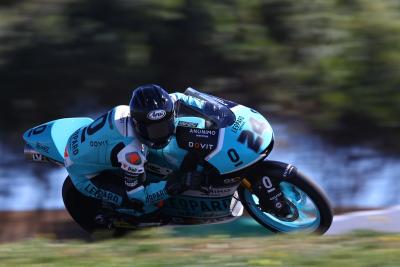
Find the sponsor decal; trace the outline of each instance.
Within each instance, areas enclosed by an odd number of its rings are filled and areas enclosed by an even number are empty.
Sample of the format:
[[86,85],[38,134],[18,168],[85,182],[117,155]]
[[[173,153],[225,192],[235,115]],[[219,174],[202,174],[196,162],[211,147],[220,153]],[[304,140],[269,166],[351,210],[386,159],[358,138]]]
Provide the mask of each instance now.
[[244,118],[243,116],[239,116],[232,126],[231,127],[231,131],[235,133],[236,133],[241,130],[242,130],[243,127],[245,123]]
[[238,186],[239,185],[234,185],[236,186],[226,187],[216,187],[218,188],[211,187],[213,188],[206,190],[208,191],[189,190],[183,193],[183,195],[187,196],[196,197],[223,197],[232,196],[235,192]]
[[116,204],[119,204],[120,196],[117,195],[111,192],[101,189],[98,188],[91,184],[88,184],[85,189],[85,191],[99,199],[103,199]]
[[231,196],[226,198],[216,199],[198,199],[176,198],[171,198],[166,201],[165,208],[169,210],[169,214],[174,212],[173,216],[180,216],[201,217],[205,217],[222,216],[230,214],[230,210]]
[[78,139],[80,129],[79,131],[79,129],[73,133],[71,137],[70,146],[70,150],[72,151],[73,155],[77,155],[79,152],[79,147],[78,149],[79,144]]
[[161,190],[161,191],[156,192],[152,194],[150,194],[146,196],[146,203],[152,204],[150,203],[158,202],[168,197],[167,192],[165,190]]
[[187,150],[195,152],[204,157],[212,152],[217,147],[218,141],[219,130],[202,129],[194,128],[181,127],[177,127],[176,139],[179,147]]
[[137,177],[133,177],[125,176],[125,185],[131,188],[133,188],[137,186],[138,184],[139,186],[139,182]]
[[40,143],[36,143],[36,147],[35,145],[36,149],[37,149],[41,151],[43,151],[47,153],[49,153],[49,147]]
[[144,169],[142,168],[138,168],[132,167],[125,163],[122,163],[121,166],[122,169],[136,175],[140,174],[144,172]]
[[155,110],[151,111],[147,114],[147,118],[151,120],[159,120],[165,117],[166,115],[166,111],[159,109],[161,110]]
[[41,154],[35,153],[33,154],[32,155],[32,160],[35,161],[42,161],[43,160],[43,156]]
[[231,184],[239,182],[242,178],[240,177],[235,177],[231,178],[227,178],[223,180],[225,181],[222,181],[226,184]]
[[108,140],[104,140],[100,141],[90,141],[90,146],[93,147],[98,147],[106,145],[108,145]]
[[228,193],[229,195],[234,193],[234,192],[236,189],[236,187],[232,187],[234,188],[214,188],[212,189],[208,192],[207,193],[208,195],[221,196],[226,195]]
[[125,155],[125,159],[126,159],[128,163],[135,165],[140,165],[142,161],[141,162],[141,158],[138,152],[130,152],[132,153],[128,153]]
[[217,131],[215,130],[199,129],[190,129],[189,133],[195,134],[196,137],[201,138],[208,138],[211,134],[211,136],[215,136],[217,133]]
[[213,144],[199,143],[191,142],[191,140],[188,144],[189,148],[202,149],[203,151],[203,149],[207,150],[211,150],[215,147],[214,146]]
[[186,127],[195,128],[198,126],[198,123],[183,121],[179,121],[178,124],[178,126]]

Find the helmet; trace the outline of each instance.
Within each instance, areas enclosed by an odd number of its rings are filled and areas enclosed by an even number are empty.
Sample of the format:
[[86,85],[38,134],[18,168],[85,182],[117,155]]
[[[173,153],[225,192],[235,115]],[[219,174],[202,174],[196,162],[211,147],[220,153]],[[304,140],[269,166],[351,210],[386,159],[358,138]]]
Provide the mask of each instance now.
[[143,143],[152,148],[160,149],[166,146],[169,142],[174,132],[174,104],[168,93],[160,86],[152,84],[148,84],[139,87],[134,90],[129,106],[130,106],[131,121],[134,129],[138,137]]

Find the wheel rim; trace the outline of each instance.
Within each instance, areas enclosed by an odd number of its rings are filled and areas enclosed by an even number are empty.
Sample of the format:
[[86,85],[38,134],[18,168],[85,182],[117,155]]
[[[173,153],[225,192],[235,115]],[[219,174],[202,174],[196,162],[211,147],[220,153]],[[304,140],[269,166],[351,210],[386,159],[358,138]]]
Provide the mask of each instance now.
[[287,182],[280,183],[280,187],[285,196],[285,198],[294,204],[299,212],[299,216],[297,220],[291,222],[283,221],[271,214],[262,211],[258,205],[259,201],[257,196],[253,194],[249,191],[245,189],[244,196],[246,201],[253,214],[264,223],[281,232],[304,231],[314,231],[319,227],[321,219],[320,213],[314,202],[301,190],[297,187]]

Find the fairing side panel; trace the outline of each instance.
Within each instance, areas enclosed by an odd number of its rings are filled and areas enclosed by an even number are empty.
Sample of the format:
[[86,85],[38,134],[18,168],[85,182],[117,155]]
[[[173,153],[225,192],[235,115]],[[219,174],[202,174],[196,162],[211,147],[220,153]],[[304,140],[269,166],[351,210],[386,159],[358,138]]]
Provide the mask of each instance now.
[[89,118],[65,118],[52,121],[42,124],[27,131],[23,134],[23,139],[30,145],[38,152],[43,155],[59,162],[63,162],[64,158],[63,156],[65,147],[68,140],[72,133],[83,126],[90,124],[93,120]]

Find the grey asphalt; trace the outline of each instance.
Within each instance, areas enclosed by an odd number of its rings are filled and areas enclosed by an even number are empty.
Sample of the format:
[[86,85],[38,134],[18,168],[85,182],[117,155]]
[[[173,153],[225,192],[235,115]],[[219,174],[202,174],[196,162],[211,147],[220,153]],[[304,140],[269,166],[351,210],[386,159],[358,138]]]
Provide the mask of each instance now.
[[343,215],[338,215],[334,217],[333,222],[331,227],[326,234],[329,235],[342,234],[357,230],[369,230],[381,232],[400,233],[400,206],[395,206],[382,210],[368,211],[348,213]]
[[[334,216],[332,225],[325,235],[333,235],[344,234],[358,230],[367,230],[381,232],[387,232],[400,233],[400,206],[396,206],[387,209],[370,211],[346,213],[346,214]],[[181,227],[173,227],[176,236],[198,236],[202,234],[207,235],[229,235],[239,237],[259,236],[268,235],[272,235],[272,233],[267,230],[250,217],[241,217],[239,219],[229,223],[209,225],[187,226]]]

